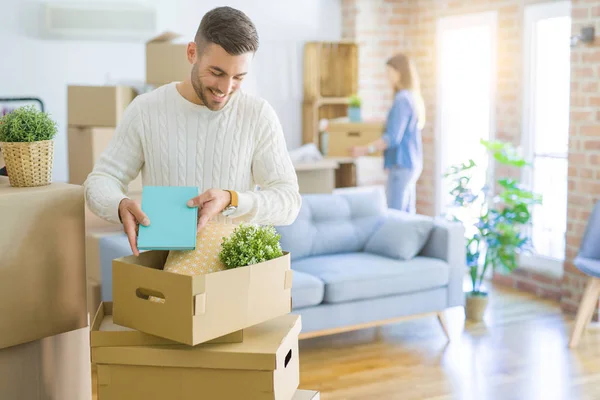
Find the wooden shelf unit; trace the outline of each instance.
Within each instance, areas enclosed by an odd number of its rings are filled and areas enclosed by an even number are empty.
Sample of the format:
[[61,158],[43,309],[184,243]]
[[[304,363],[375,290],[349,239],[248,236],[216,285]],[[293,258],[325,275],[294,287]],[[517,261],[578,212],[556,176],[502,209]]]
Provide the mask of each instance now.
[[347,105],[350,96],[358,93],[358,44],[350,41],[342,41],[338,42],[306,42],[304,49],[304,87],[303,116],[303,144],[314,143],[319,147],[319,120],[343,117],[347,115]]

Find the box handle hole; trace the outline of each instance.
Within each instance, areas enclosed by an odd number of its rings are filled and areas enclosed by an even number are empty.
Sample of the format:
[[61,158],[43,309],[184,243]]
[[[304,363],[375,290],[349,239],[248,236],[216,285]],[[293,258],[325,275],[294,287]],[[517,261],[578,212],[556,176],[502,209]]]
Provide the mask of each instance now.
[[360,136],[360,132],[354,131],[349,131],[347,135],[351,137],[358,137]]
[[290,361],[292,357],[292,350],[290,349],[285,358],[284,364],[284,368],[286,368]]
[[149,300],[151,296],[163,300],[160,302],[165,302],[165,297],[163,293],[154,290],[143,288],[140,288],[136,289],[136,296],[141,299],[145,300]]

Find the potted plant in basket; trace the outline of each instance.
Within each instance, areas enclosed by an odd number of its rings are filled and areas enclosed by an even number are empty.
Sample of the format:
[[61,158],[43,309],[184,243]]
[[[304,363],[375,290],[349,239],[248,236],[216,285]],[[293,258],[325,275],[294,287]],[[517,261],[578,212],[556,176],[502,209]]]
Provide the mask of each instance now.
[[261,226],[241,224],[233,232],[229,237],[223,238],[219,257],[227,269],[242,267],[267,261],[283,256],[283,252],[279,241],[280,237],[273,226]]
[[349,97],[348,104],[348,116],[351,122],[359,122],[362,120],[361,113],[361,106],[362,102],[360,98],[356,95],[353,95]]
[[10,185],[18,187],[31,187],[51,184],[52,176],[54,149],[54,138],[57,132],[57,124],[47,114],[30,105],[18,108],[0,118],[0,146],[5,162]]
[[[467,241],[466,248],[466,260],[472,285],[471,291],[466,294],[466,318],[475,321],[482,321],[488,302],[488,294],[483,285],[483,281],[489,269],[506,275],[518,267],[518,255],[531,251],[532,247],[528,230],[531,220],[532,207],[542,202],[541,196],[523,187],[518,180],[511,178],[501,178],[496,181],[500,193],[490,199],[490,191],[485,187],[477,192],[473,191],[471,182],[472,174],[477,167],[473,159],[468,162],[450,167],[444,177],[450,179],[452,201],[447,218],[464,223]],[[481,142],[492,155],[495,161],[502,165],[521,169],[530,165],[511,144],[499,141],[490,142],[482,140]]]

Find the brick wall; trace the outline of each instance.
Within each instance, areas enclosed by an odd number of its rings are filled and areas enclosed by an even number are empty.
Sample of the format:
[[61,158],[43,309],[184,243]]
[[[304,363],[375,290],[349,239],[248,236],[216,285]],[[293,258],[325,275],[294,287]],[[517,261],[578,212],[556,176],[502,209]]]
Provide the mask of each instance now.
[[[598,82],[600,78],[600,40],[597,36],[594,45],[579,44],[571,50],[571,103],[569,153],[569,171],[568,222],[566,240],[566,251],[562,289],[561,305],[566,312],[574,312],[579,303],[584,286],[587,278],[576,269],[572,262],[577,253],[590,213],[594,205],[600,198],[600,149],[600,95],[598,91]],[[572,34],[578,33],[583,26],[594,25],[598,36],[600,29],[600,5],[599,1],[572,0]]]
[[[385,59],[399,51],[405,52],[415,60],[421,78],[422,90],[426,103],[428,119],[423,135],[425,166],[417,188],[418,212],[431,215],[436,211],[434,207],[436,174],[434,133],[436,105],[435,43],[436,23],[440,17],[488,11],[498,11],[497,58],[496,138],[510,141],[518,145],[521,141],[522,67],[522,30],[524,5],[539,2],[538,0],[342,0],[344,38],[354,40],[360,44],[360,93],[364,98],[366,116],[383,118],[392,102],[384,72]],[[580,46],[572,50],[572,65],[571,128],[569,163],[569,184],[567,249],[564,278],[560,279],[522,270],[516,272],[509,276],[495,276],[498,282],[554,299],[560,299],[564,310],[570,312],[575,310],[582,292],[585,279],[572,265],[591,208],[600,195],[600,185],[593,180],[600,179],[600,130],[597,125],[600,120],[600,97],[597,93],[600,74],[600,48]],[[593,23],[600,32],[600,6],[597,1],[574,0],[572,4],[573,32],[577,32],[582,25]],[[495,176],[506,175],[511,171],[496,169]]]

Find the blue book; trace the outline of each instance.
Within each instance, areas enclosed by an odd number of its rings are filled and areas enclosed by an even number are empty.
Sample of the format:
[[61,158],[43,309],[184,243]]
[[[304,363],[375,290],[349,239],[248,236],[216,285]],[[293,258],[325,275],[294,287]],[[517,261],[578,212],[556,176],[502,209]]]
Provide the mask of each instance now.
[[199,196],[198,187],[162,186],[143,186],[141,208],[151,221],[149,226],[140,225],[138,235],[138,250],[193,250],[196,246],[198,207],[189,208],[186,203],[194,197]]

